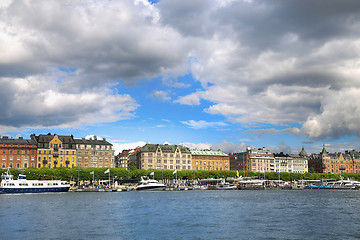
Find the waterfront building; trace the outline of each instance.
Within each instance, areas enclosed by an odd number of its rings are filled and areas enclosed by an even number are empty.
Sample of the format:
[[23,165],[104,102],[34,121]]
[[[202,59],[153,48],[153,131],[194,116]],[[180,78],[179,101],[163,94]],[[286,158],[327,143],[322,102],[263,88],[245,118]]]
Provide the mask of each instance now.
[[124,150],[115,157],[115,167],[118,168],[123,168],[128,169],[128,166],[131,160],[130,161],[131,156],[135,156],[134,155],[139,148],[139,147],[135,149]]
[[191,170],[191,153],[189,149],[183,146],[177,145],[173,145],[163,144],[165,145],[157,144],[147,144],[142,147],[137,151],[135,161],[136,167],[139,169],[168,169],[172,170],[176,169],[181,170]]
[[349,173],[360,173],[360,153],[354,150],[350,151],[345,151],[345,153],[336,152],[334,153],[328,153],[324,145],[320,154],[311,154],[309,161],[309,168],[313,168],[317,173],[330,173],[334,174]]
[[238,153],[233,154],[230,158],[230,170],[240,170],[258,172],[275,172],[275,163],[274,154],[269,150],[264,147],[262,148],[256,148],[246,147],[246,151]]
[[72,135],[70,136],[62,136],[55,134],[54,135],[50,134],[44,135],[39,135],[37,136],[34,134],[31,135],[31,139],[35,141],[37,145],[37,158],[38,156],[37,166],[38,168],[45,167],[53,168],[60,167],[66,167],[71,168],[76,166],[76,146],[75,141]]
[[111,168],[115,167],[115,163],[113,145],[104,139],[99,139],[95,136],[89,139],[81,138],[83,139],[74,139],[76,144],[77,156],[76,166],[84,168],[98,168],[107,167]]
[[308,163],[306,151],[305,152],[304,147],[301,152],[298,154],[285,154],[281,153],[277,154],[274,154],[275,160],[275,172],[279,172],[298,173],[304,173],[308,172]]
[[218,151],[210,150],[191,150],[192,164],[192,170],[229,170],[230,164],[230,160],[228,155],[219,150]]
[[16,139],[5,136],[0,137],[0,152],[1,168],[14,168],[21,169],[31,167],[36,167],[37,163],[37,145],[35,141],[31,139],[23,139],[23,137],[15,138]]

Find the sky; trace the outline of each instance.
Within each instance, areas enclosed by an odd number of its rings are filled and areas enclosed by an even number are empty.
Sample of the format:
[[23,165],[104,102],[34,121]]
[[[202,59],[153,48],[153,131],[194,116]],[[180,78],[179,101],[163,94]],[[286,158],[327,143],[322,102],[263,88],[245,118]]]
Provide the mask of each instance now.
[[324,145],[331,152],[360,149],[360,2],[356,0],[341,1],[337,0],[290,1],[286,0],[184,0],[180,1],[170,0],[151,1],[141,0],[101,0],[59,1],[5,0],[0,2],[0,136],[29,138],[31,134],[44,134],[73,135],[77,138],[95,135],[106,139],[114,145],[116,154],[123,149],[149,144],[181,144],[190,148],[222,150],[227,153],[243,151],[247,146],[267,148],[275,152],[298,153],[303,146],[308,153],[319,153]]

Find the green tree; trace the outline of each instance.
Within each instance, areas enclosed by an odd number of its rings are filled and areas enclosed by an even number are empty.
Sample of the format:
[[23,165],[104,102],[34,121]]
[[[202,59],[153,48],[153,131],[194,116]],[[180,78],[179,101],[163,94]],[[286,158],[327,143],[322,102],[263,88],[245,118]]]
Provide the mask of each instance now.
[[128,166],[128,168],[130,171],[134,171],[138,169],[137,168],[135,164],[135,162],[131,162]]

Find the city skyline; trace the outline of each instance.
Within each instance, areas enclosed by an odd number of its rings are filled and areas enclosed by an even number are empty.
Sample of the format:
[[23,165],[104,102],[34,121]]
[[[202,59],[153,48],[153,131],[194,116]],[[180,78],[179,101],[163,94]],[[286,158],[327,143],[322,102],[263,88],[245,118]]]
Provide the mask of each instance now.
[[265,147],[274,152],[299,153],[303,146],[308,154],[320,152],[324,144],[329,152],[341,152],[354,149],[359,150],[360,118],[360,58],[359,1],[313,1],[309,4],[302,1],[234,1],[228,0],[206,1],[81,1],[9,1],[0,2],[0,47],[2,54],[0,61],[0,136],[29,138],[30,134],[44,134],[73,135],[77,138],[94,135],[106,139],[114,145],[116,154],[123,149],[135,148],[146,143],[182,145],[192,148],[221,150],[226,153],[243,151],[248,146]]

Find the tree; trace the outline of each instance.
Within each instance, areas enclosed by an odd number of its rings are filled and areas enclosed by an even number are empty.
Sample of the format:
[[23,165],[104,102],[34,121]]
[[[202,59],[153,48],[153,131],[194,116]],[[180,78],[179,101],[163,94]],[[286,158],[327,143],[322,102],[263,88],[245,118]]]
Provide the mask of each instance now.
[[135,164],[135,162],[131,162],[128,166],[128,168],[130,171],[134,171],[138,169],[137,168]]

